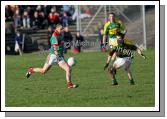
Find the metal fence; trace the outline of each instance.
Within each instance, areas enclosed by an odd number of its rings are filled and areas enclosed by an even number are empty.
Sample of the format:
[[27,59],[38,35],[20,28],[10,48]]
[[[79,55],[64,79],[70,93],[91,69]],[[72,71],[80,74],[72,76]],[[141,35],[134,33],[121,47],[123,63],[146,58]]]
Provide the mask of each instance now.
[[[108,17],[108,13],[113,12],[115,13],[117,18],[121,19],[124,23],[128,32],[127,31],[126,38],[131,40],[134,41],[135,44],[144,49],[147,49],[147,45],[148,46],[154,47],[155,33],[155,10],[153,6],[152,9],[146,9],[145,10],[146,6],[138,5],[97,5],[89,5],[85,7],[91,12],[91,16],[90,17],[82,18],[80,17],[85,6],[75,6],[76,9],[78,14],[76,22],[77,28],[82,34],[84,36],[90,41],[90,40],[98,41],[98,36],[99,28],[102,27],[107,20]],[[153,26],[148,26],[151,24]]]

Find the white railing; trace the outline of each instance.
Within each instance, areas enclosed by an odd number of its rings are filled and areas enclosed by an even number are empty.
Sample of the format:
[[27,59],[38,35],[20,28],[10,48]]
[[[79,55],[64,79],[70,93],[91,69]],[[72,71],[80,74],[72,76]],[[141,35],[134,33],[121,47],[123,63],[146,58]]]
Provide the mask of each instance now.
[[82,34],[84,34],[87,30],[96,17],[101,10],[104,6],[100,6],[96,13],[95,14],[89,22],[85,29],[83,30]]

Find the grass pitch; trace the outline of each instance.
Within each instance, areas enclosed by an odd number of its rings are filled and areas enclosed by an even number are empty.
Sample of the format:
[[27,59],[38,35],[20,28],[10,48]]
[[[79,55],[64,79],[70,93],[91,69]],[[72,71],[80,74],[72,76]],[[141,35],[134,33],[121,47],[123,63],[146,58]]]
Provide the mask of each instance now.
[[154,80],[155,75],[154,68],[155,70],[154,54],[154,50],[150,49],[144,52],[147,56],[147,60],[142,59],[141,57],[136,54],[131,67],[133,75],[136,85],[132,86],[128,84],[128,79],[126,74],[123,69],[117,70],[117,78],[119,85],[117,86],[111,86],[111,81],[107,72],[103,70],[103,65],[104,67],[106,61],[107,53],[96,52],[86,53],[82,53],[75,55],[69,53],[66,55],[66,59],[71,56],[75,57],[77,61],[77,65],[72,68],[72,79],[75,84],[79,84],[79,87],[75,89],[67,89],[66,84],[65,76],[65,72],[56,65],[55,65],[44,75],[37,73],[31,76],[30,79],[26,79],[25,74],[29,66],[38,67],[42,67],[46,59],[47,54],[40,55],[37,53],[24,54],[22,57],[20,56],[5,55],[5,99],[7,107],[47,107],[85,107],[149,107],[154,106],[155,101]]

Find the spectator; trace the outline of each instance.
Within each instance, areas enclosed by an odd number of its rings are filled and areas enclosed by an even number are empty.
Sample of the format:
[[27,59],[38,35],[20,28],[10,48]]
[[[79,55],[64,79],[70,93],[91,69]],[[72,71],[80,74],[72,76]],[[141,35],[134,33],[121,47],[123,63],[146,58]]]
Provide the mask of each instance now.
[[44,14],[47,15],[50,13],[51,7],[50,5],[44,5]]
[[45,27],[45,17],[44,12],[40,11],[42,12],[39,12],[39,18],[40,24],[40,28],[44,29]]
[[103,39],[104,29],[102,27],[99,32],[99,37],[100,45],[100,49],[102,52],[106,50],[103,48]]
[[23,14],[26,8],[25,5],[18,5],[18,8],[21,16]]
[[23,28],[30,28],[30,19],[27,11],[24,11],[23,15],[22,19],[23,17]]
[[32,23],[33,27],[38,28],[40,28],[40,22],[38,12],[36,12],[38,11],[34,12],[33,22]]
[[34,7],[30,6],[32,7],[29,6],[25,8],[27,10],[29,18],[31,19],[29,20],[32,20],[34,16],[34,11],[35,11]]
[[64,12],[62,17],[61,20],[62,25],[65,27],[69,25],[70,18],[68,17],[66,12]]
[[21,17],[19,9],[18,8],[15,12],[14,17],[13,15],[14,23],[14,27],[17,28],[21,26]]
[[15,52],[18,52],[19,50],[19,53],[22,57],[22,49],[21,51],[22,45],[22,38],[20,34],[20,32],[16,32],[15,41]]
[[11,21],[12,19],[13,13],[9,5],[5,5],[5,21]]
[[14,14],[15,10],[16,12],[17,5],[10,5],[10,8],[13,14]]
[[41,6],[42,5],[38,5],[36,9],[38,13],[39,21],[40,25],[39,29],[40,28],[44,29],[45,25],[45,16],[44,11]]
[[73,38],[71,32],[70,32],[68,27],[65,27],[64,30],[63,34],[64,44],[65,45],[64,48],[64,53],[67,53],[67,50],[70,49],[71,49],[71,45]]
[[16,41],[21,45],[22,43],[22,38],[20,32],[17,31],[16,33],[15,40]]
[[82,43],[84,40],[83,36],[81,35],[79,31],[77,31],[75,40],[74,41],[74,52],[76,53],[81,52]]
[[72,11],[69,5],[63,5],[63,13],[66,12],[67,14],[67,16],[71,16],[72,15]]
[[49,27],[50,26],[55,27],[55,24],[56,26],[59,22],[59,15],[55,10],[53,7],[51,10],[51,13],[49,13],[48,18]]
[[42,11],[42,9],[41,5],[38,5],[36,8],[37,11],[40,12]]

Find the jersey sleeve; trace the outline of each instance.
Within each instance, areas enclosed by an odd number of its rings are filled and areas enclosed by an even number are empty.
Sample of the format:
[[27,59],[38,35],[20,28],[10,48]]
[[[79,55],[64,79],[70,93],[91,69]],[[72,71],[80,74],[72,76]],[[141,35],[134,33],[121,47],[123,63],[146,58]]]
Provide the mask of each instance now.
[[124,38],[124,42],[125,44],[134,45],[132,41],[133,40],[125,39]]
[[129,49],[132,50],[136,51],[137,50],[137,46],[136,46],[132,44],[127,44]]
[[107,22],[104,26],[104,35],[107,35],[109,31],[108,30],[109,22]]
[[120,32],[124,34],[125,30],[125,26],[123,22],[120,20],[116,21],[119,23],[120,27]]
[[131,40],[125,39],[124,42],[130,50],[133,50],[135,51],[139,48],[135,45],[134,44]]

